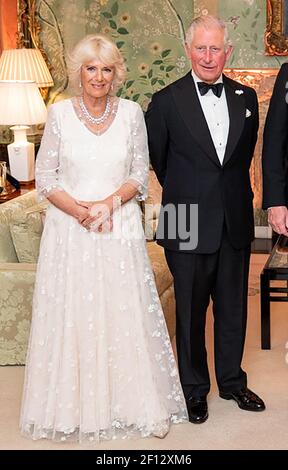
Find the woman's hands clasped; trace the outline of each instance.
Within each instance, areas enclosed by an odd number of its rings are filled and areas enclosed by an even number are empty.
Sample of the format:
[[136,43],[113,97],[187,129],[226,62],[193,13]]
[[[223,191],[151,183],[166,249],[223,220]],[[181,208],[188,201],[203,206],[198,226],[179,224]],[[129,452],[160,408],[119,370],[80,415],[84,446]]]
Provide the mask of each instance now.
[[76,201],[79,206],[85,210],[83,211],[80,210],[79,215],[77,218],[80,224],[88,230],[90,231],[104,233],[111,232],[113,228],[113,222],[112,218],[113,210],[113,200],[110,201],[108,197],[107,199],[100,201]]

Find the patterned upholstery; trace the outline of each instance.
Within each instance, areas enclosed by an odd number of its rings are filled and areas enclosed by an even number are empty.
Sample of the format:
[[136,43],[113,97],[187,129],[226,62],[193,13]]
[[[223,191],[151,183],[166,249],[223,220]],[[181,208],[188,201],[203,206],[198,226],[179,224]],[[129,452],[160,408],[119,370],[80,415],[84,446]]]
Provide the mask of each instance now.
[[33,290],[35,278],[35,273],[36,265],[23,263],[0,263],[0,286],[1,284],[0,298],[0,365],[24,364],[29,335],[31,312]]
[[[42,228],[41,212],[44,204],[37,203],[37,191],[32,191],[0,205],[0,351],[0,365],[24,364],[29,334],[32,305],[32,300],[36,269],[36,265]],[[157,222],[158,211],[150,207],[149,222],[151,226],[145,230],[150,233],[150,239],[147,243],[148,250],[169,333],[171,339],[175,334],[175,306],[172,276],[169,271],[166,262],[163,249],[153,241],[153,229]],[[148,203],[153,204],[160,203],[161,191],[154,174],[151,170],[149,194]]]
[[39,252],[40,241],[43,228],[40,213],[38,212],[27,213],[26,210],[23,215],[18,217],[17,216],[13,218],[9,225],[12,239],[17,256],[20,263],[37,263]]
[[37,203],[36,196],[36,190],[31,192],[0,205],[0,312],[0,365],[24,364],[25,360],[29,332],[31,315],[32,299],[35,277],[36,265],[31,263],[20,263],[18,259],[10,229],[10,224],[14,223],[16,219],[22,220],[27,208],[33,206]]

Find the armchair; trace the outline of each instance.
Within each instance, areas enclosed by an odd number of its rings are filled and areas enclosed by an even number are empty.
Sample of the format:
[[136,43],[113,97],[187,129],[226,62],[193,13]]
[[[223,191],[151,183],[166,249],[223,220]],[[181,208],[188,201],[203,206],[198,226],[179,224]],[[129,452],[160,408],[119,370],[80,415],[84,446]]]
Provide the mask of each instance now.
[[24,364],[30,328],[31,311],[33,291],[35,279],[36,263],[20,263],[15,248],[10,230],[10,225],[17,217],[21,217],[26,209],[36,204],[36,191],[34,191],[4,203],[0,207],[0,365],[13,364]]

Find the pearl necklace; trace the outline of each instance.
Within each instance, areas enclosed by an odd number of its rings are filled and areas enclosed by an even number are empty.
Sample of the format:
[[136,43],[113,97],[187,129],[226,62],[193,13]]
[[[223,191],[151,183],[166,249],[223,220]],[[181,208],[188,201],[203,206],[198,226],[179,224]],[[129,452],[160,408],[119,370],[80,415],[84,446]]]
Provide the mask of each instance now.
[[83,98],[81,95],[79,102],[79,105],[82,112],[86,119],[93,124],[99,125],[105,122],[109,115],[111,107],[110,99],[108,95],[107,97],[106,104],[104,112],[100,117],[95,117],[91,115],[84,103]]

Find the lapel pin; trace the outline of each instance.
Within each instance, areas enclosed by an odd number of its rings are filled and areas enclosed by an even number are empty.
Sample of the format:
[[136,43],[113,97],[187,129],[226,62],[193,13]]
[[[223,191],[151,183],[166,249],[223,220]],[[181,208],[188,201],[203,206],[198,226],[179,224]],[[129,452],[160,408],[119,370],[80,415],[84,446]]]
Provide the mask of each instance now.
[[235,89],[235,94],[240,95],[244,93],[243,90],[241,90],[237,89],[236,91]]

